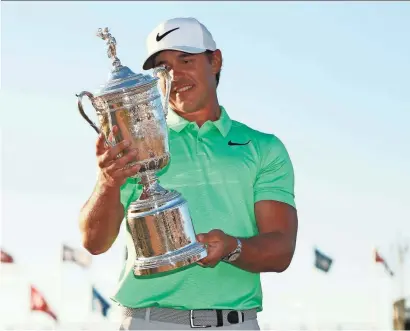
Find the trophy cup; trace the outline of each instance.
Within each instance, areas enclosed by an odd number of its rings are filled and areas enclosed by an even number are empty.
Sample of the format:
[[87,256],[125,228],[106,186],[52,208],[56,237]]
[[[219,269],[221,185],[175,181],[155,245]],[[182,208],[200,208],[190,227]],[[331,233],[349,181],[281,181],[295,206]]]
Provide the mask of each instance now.
[[[112,61],[112,68],[108,80],[95,95],[87,91],[82,91],[78,96],[78,108],[82,116],[98,134],[103,133],[107,144],[114,145],[125,139],[131,142],[131,146],[124,152],[120,153],[117,157],[121,157],[125,153],[133,148],[137,150],[136,160],[125,166],[130,167],[136,164],[142,165],[139,171],[133,178],[139,178],[138,184],[142,184],[142,192],[138,200],[132,202],[126,212],[126,220],[134,245],[136,258],[134,262],[133,271],[136,276],[156,274],[169,271],[189,265],[207,256],[206,247],[197,241],[187,202],[179,192],[161,187],[158,182],[156,173],[167,166],[170,161],[168,130],[166,122],[167,111],[171,85],[171,78],[169,72],[163,67],[154,68],[153,76],[133,73],[127,66],[122,65],[116,54],[116,40],[109,32],[108,28],[98,30],[97,36],[106,41],[108,48],[107,55]],[[98,127],[88,118],[83,109],[82,99],[85,95],[89,98],[96,112],[100,127]],[[166,82],[166,92],[162,99],[158,87],[159,75],[164,75]],[[119,129],[113,140],[109,142],[108,138],[115,124]]]

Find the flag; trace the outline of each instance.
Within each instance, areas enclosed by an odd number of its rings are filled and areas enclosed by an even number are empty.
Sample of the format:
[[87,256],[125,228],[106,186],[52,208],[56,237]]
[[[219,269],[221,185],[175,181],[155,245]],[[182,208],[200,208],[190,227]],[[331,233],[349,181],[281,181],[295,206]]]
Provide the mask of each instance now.
[[86,268],[90,266],[91,262],[91,256],[84,251],[77,249],[71,247],[65,244],[63,244],[63,250],[62,257],[63,261],[73,262],[77,264],[82,267]]
[[110,303],[104,298],[94,286],[92,286],[92,310],[100,313],[104,316],[106,317],[108,313],[108,309],[111,307]]
[[12,256],[4,251],[3,249],[0,249],[0,255],[1,255],[0,259],[1,263],[14,263],[14,260]]
[[374,251],[374,259],[376,263],[380,263],[384,266],[386,271],[388,272],[390,276],[394,276],[394,274],[392,270],[390,268],[386,261],[380,254],[377,250],[376,248]]
[[31,292],[30,307],[31,311],[41,311],[47,314],[53,318],[57,323],[58,320],[56,314],[51,310],[47,302],[42,294],[32,285],[31,286]]
[[315,267],[320,270],[327,273],[327,271],[328,273],[333,262],[333,260],[329,257],[324,254],[317,249],[315,248],[314,252],[315,254]]

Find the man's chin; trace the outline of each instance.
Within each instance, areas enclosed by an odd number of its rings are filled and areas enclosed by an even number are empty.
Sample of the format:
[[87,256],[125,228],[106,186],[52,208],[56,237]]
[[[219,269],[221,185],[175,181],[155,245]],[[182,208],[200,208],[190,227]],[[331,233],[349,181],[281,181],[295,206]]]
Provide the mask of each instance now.
[[187,102],[182,102],[184,103],[179,103],[173,107],[172,108],[178,113],[193,113],[197,111],[198,109],[199,108],[195,105],[191,103]]

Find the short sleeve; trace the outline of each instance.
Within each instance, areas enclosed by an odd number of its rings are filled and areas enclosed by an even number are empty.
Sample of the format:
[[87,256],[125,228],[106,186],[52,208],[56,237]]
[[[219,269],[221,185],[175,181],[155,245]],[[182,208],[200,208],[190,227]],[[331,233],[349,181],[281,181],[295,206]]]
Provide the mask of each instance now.
[[294,188],[295,184],[294,168],[287,150],[282,142],[277,137],[273,136],[271,139],[260,146],[260,167],[257,174],[254,185],[254,198],[255,202],[262,200],[274,200],[286,203],[296,208]]

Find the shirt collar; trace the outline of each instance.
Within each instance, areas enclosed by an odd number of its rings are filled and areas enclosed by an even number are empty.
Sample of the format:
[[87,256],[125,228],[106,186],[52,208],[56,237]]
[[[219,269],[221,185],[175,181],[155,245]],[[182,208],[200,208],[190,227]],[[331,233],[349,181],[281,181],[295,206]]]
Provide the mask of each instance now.
[[[221,113],[219,119],[215,121],[207,121],[214,125],[224,137],[226,137],[232,125],[232,121],[223,106],[220,106]],[[167,124],[169,128],[177,132],[182,131],[190,122],[177,114],[176,112],[169,108],[167,118]]]

